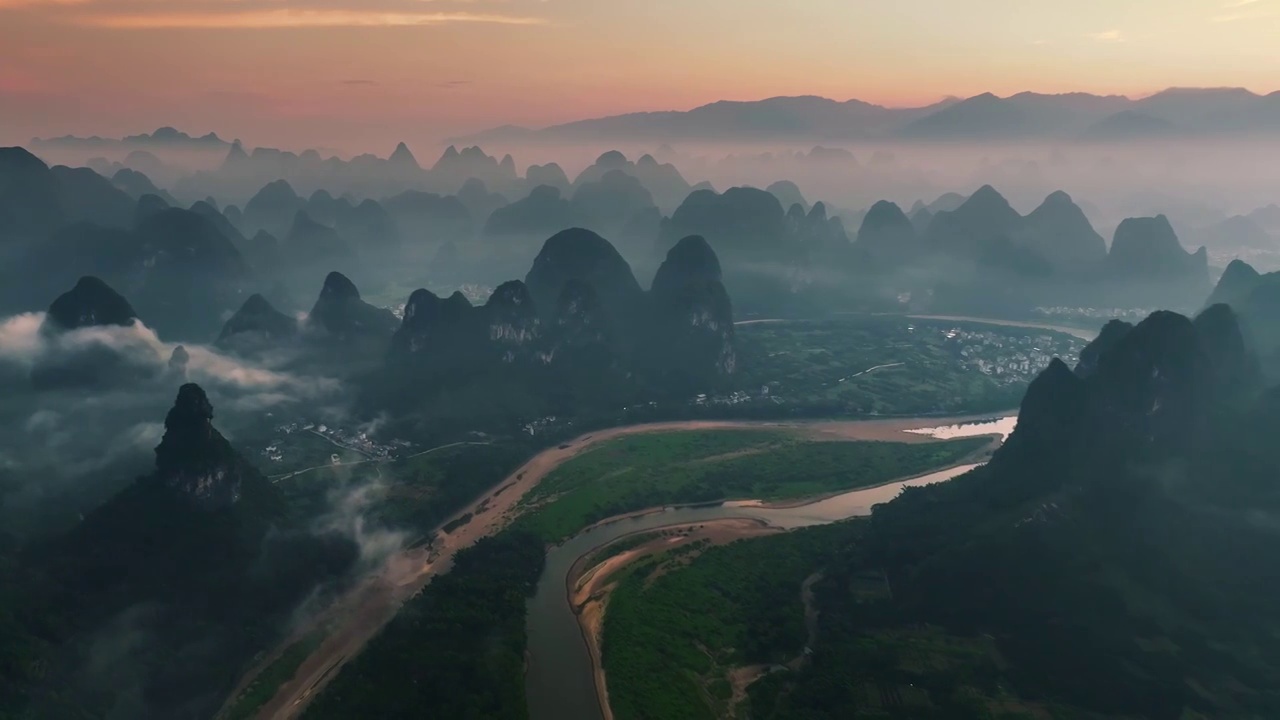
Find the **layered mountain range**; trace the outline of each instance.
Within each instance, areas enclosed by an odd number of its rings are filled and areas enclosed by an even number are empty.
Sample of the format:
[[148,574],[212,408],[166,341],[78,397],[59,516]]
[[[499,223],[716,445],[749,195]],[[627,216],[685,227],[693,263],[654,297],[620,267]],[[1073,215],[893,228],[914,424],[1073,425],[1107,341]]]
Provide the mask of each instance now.
[[1072,139],[1089,142],[1111,142],[1238,134],[1274,135],[1280,131],[1280,92],[1262,96],[1241,88],[1172,88],[1142,99],[1074,93],[1053,95],[1025,92],[1005,97],[985,93],[964,99],[948,98],[932,105],[913,108],[889,108],[857,100],[842,102],[814,96],[778,97],[757,101],[720,101],[686,111],[642,112],[574,122],[537,129],[506,126],[460,138],[456,142],[534,142],[789,140],[905,140],[952,141]]

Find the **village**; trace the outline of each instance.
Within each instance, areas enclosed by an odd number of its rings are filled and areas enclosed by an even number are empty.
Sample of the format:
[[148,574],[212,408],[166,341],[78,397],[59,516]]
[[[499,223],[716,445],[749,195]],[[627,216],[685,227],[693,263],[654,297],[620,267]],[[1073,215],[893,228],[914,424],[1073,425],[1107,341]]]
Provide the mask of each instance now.
[[959,354],[963,361],[1001,385],[1030,382],[1056,357],[1060,358],[1072,368],[1078,360],[1078,343],[1067,337],[1047,334],[1019,336],[988,331],[972,331],[956,328],[942,331],[948,343],[955,343],[959,348]]
[[[307,433],[323,438],[338,448],[352,451],[372,460],[396,460],[403,451],[411,447],[409,442],[398,439],[383,443],[372,438],[364,431],[353,431],[338,427],[303,420],[279,425],[273,429],[280,436],[262,450],[262,454],[268,461],[280,463],[285,461],[289,437],[303,433]],[[332,464],[340,464],[342,461],[340,453],[332,453],[329,459]]]

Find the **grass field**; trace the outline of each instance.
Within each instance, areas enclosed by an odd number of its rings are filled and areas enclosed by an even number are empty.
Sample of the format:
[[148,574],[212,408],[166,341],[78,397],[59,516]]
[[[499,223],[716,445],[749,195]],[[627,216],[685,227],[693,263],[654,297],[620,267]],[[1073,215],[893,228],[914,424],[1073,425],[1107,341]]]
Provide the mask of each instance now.
[[710,502],[728,499],[793,499],[870,486],[956,463],[990,441],[982,437],[935,443],[845,442],[812,442],[785,430],[709,430],[635,435],[611,440],[555,469],[523,502],[527,511],[519,523],[551,542],[562,540],[594,522],[623,513],[668,504]]

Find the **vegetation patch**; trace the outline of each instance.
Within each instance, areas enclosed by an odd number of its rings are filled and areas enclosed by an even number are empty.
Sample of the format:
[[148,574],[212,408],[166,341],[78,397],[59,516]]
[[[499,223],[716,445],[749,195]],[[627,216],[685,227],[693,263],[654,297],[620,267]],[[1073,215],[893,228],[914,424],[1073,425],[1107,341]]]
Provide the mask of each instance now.
[[540,540],[527,534],[508,530],[458,552],[452,572],[436,578],[402,608],[395,618],[342,670],[308,708],[304,716],[308,720],[367,718],[518,718],[526,716],[523,668],[525,645],[525,606],[543,570],[546,557]]
[[932,443],[857,442],[817,442],[801,440],[794,432],[775,430],[709,430],[703,431],[642,434],[618,438],[591,449],[552,472],[524,502],[530,511],[518,522],[550,542],[562,540],[594,522],[628,512],[670,504],[701,503],[737,498],[776,500],[800,498],[876,485],[956,463],[990,442],[982,437]]
[[609,601],[604,623],[603,654],[612,709],[618,720],[673,718],[721,718],[733,714],[731,677],[737,668],[763,664],[762,673],[783,672],[803,659],[808,636],[801,588],[806,578],[824,565],[833,550],[857,541],[866,523],[853,521],[704,548],[686,547],[639,562],[622,575]]

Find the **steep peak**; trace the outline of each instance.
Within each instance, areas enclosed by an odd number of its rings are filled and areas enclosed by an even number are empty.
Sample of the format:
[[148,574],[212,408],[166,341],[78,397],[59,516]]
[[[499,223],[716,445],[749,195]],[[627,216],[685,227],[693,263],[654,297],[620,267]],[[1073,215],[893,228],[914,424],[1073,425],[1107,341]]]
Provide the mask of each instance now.
[[1210,306],[1194,319],[1193,323],[1211,363],[1215,385],[1214,390],[1220,392],[1231,392],[1238,389],[1254,388],[1260,378],[1259,364],[1256,357],[1247,347],[1238,316],[1227,304],[1216,304]]
[[456,313],[460,311],[469,310],[473,308],[471,303],[461,291],[455,291],[444,301],[443,306],[448,313]]
[[236,139],[232,144],[224,161],[224,166],[230,165],[249,160],[249,156],[244,149],[240,140]]
[[648,168],[655,167],[659,164],[652,155],[646,153],[639,158],[636,164],[639,167],[644,167]]
[[251,205],[260,206],[264,205],[270,207],[291,204],[301,200],[299,196],[289,182],[283,179],[279,179],[268,183],[255,194],[245,206]]
[[46,316],[46,325],[51,325],[51,329],[70,330],[87,327],[132,325],[137,319],[137,315],[127,300],[98,277],[86,276],[81,278],[71,290],[59,296],[51,305]]
[[1061,190],[1053,192],[1046,197],[1041,206],[1044,207],[1065,207],[1069,206],[1074,207],[1075,203],[1069,194]]
[[516,168],[514,158],[510,153],[504,155],[499,164],[500,169],[507,175],[514,177],[516,174]]
[[409,166],[416,168],[419,167],[415,157],[404,142],[399,142],[392,154],[389,156],[389,162],[400,165]]
[[190,354],[183,345],[177,345],[172,352],[168,361],[168,368],[170,372],[185,378],[187,374],[187,369],[190,362]]
[[[881,200],[874,203],[863,218],[862,229],[876,229],[884,227],[903,226],[909,226],[910,222],[906,215],[896,203],[886,200]],[[928,212],[922,205],[918,211]]]
[[628,162],[627,158],[622,152],[615,150],[611,150],[600,155],[596,160],[595,164],[601,167],[608,168],[623,168],[627,166]]
[[360,300],[361,296],[357,288],[352,281],[340,272],[334,271],[328,274],[325,280],[319,297],[320,301],[331,301],[340,302],[350,300]]
[[240,498],[243,483],[257,474],[238,456],[227,441],[212,425],[213,407],[204,390],[198,384],[188,383],[181,386],[174,404],[165,418],[165,434],[156,449],[156,479],[207,510],[221,509],[233,504]]
[[254,314],[276,312],[276,310],[264,296],[258,293],[253,293],[245,302],[241,307],[240,312]]
[[824,202],[818,201],[813,206],[808,214],[807,219],[812,222],[825,222],[827,219],[827,210]]
[[1206,303],[1206,307],[1223,303],[1235,306],[1247,299],[1261,281],[1262,276],[1251,265],[1241,260],[1237,259],[1228,264]]
[[425,321],[438,312],[443,302],[439,297],[429,290],[420,288],[411,293],[404,310],[403,325],[408,326]]
[[1134,329],[1133,324],[1114,318],[1104,325],[1097,337],[1086,346],[1080,354],[1078,363],[1075,369],[1075,373],[1082,378],[1088,378],[1096,373],[1100,358],[1109,352],[1125,337]]
[[1006,199],[995,188],[989,185],[984,185],[971,195],[960,208],[968,207],[974,209],[995,209],[1002,210],[1011,207]]
[[211,421],[214,416],[213,407],[204,390],[198,384],[188,383],[181,386],[173,406],[167,414],[164,425],[167,432],[192,432],[203,434],[212,429]]
[[497,287],[486,302],[486,307],[525,307],[532,308],[533,300],[526,284],[520,280],[512,280],[503,283]]
[[1111,255],[1127,260],[1134,260],[1144,258],[1148,260],[1162,256],[1175,256],[1187,254],[1181,245],[1175,232],[1167,218],[1163,214],[1153,217],[1127,218],[1120,223],[1115,231],[1111,248]]
[[654,293],[670,293],[691,282],[701,282],[720,281],[722,277],[721,267],[716,254],[704,237],[696,234],[681,239],[667,254],[666,258],[656,273],[652,286]]
[[45,172],[50,168],[36,156],[22,147],[2,147],[0,151],[0,176],[17,173]]
[[1238,259],[1234,259],[1226,267],[1222,276],[1220,282],[1233,282],[1254,280],[1260,277],[1258,271],[1245,261]]

